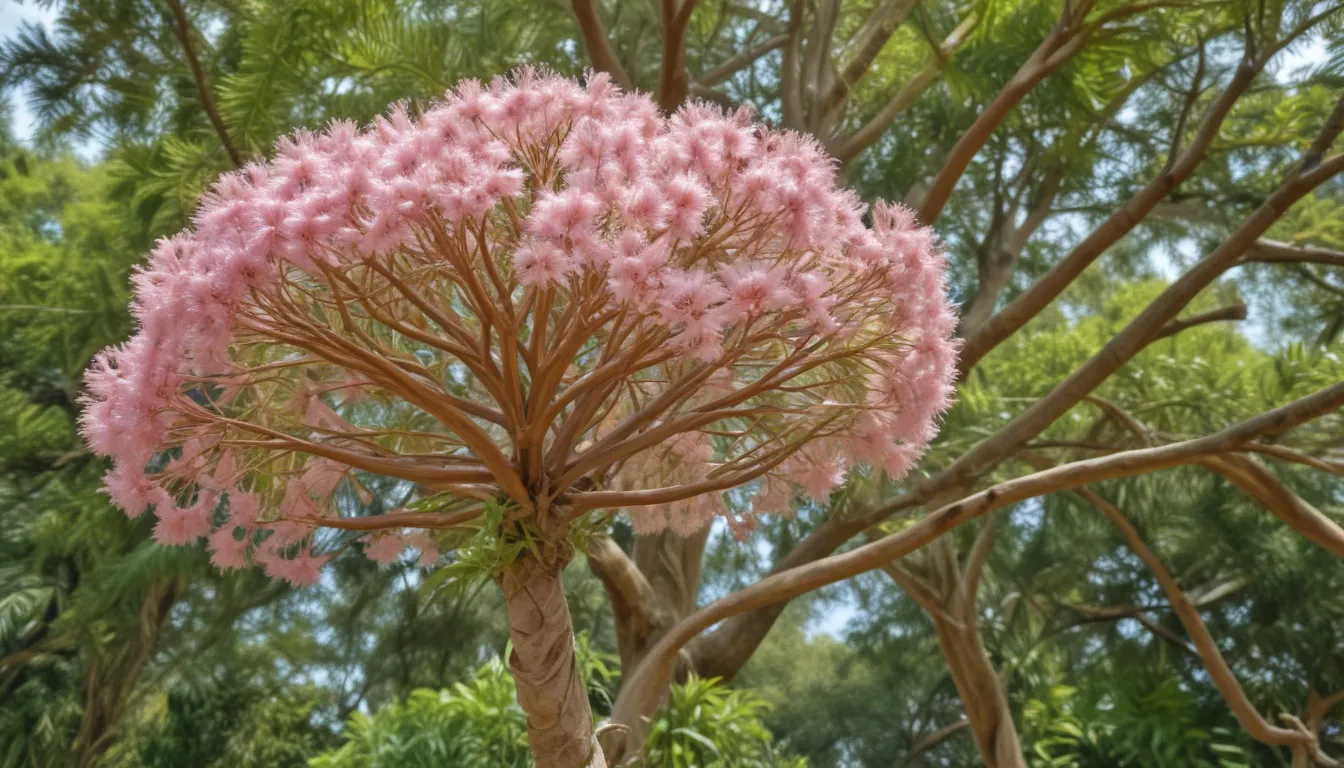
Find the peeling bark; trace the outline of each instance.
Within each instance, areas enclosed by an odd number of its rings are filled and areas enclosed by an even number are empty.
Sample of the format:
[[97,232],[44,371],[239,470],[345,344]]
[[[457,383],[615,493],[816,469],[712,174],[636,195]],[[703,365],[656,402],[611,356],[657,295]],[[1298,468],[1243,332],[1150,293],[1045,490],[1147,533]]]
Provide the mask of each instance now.
[[508,661],[516,682],[518,703],[527,715],[529,742],[538,768],[605,768],[605,763],[594,735],[593,720],[585,686],[578,671],[573,627],[561,579],[566,557],[553,556],[540,559],[526,552],[502,573],[499,582],[505,596],[513,650]]

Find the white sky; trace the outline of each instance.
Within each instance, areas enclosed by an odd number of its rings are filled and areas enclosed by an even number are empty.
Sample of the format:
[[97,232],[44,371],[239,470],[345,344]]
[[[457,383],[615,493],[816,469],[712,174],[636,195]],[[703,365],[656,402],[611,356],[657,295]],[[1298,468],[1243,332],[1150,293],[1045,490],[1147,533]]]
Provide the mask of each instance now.
[[[7,40],[18,32],[20,26],[24,21],[46,24],[49,29],[58,14],[56,8],[43,9],[30,2],[21,4],[12,0],[0,0],[0,41]],[[12,128],[15,138],[25,141],[31,137],[34,129],[34,117],[27,104],[26,96],[18,91],[12,91],[8,96],[11,108]]]

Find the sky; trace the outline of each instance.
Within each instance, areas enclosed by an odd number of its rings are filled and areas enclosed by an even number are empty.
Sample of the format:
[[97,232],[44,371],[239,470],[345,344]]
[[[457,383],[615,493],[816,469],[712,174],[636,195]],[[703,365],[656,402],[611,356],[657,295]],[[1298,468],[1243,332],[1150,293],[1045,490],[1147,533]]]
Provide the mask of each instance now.
[[[55,8],[44,9],[30,2],[20,4],[13,0],[0,0],[0,41],[6,41],[16,34],[23,22],[43,23],[49,27],[58,14]],[[8,96],[12,121],[12,127],[15,137],[25,141],[32,136],[34,117],[21,93],[11,92]]]

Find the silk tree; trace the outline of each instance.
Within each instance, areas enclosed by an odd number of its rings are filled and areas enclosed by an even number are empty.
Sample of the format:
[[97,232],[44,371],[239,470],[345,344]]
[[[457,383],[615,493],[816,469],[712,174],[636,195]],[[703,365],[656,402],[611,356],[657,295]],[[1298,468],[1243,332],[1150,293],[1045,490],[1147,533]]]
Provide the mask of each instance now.
[[[190,230],[160,242],[134,279],[136,335],[98,357],[88,373],[84,434],[93,449],[114,459],[105,490],[131,517],[153,509],[159,543],[180,546],[208,536],[213,563],[224,570],[254,565],[297,586],[318,583],[324,563],[355,543],[381,562],[413,547],[427,566],[445,561],[434,531],[472,529],[491,550],[488,566],[506,598],[519,696],[539,766],[602,765],[574,655],[573,632],[560,578],[576,537],[622,509],[640,531],[696,532],[719,516],[744,536],[761,514],[787,512],[800,493],[822,501],[851,472],[904,477],[935,433],[937,416],[948,406],[956,369],[955,316],[945,297],[943,261],[934,238],[901,206],[865,205],[835,182],[835,165],[812,139],[755,125],[749,113],[688,104],[668,118],[647,96],[621,93],[600,73],[584,84],[525,70],[486,86],[470,81],[416,115],[400,105],[365,129],[344,121],[281,141],[274,160],[224,175],[203,199]],[[361,516],[353,503],[371,474],[399,480],[419,499],[409,510]]]

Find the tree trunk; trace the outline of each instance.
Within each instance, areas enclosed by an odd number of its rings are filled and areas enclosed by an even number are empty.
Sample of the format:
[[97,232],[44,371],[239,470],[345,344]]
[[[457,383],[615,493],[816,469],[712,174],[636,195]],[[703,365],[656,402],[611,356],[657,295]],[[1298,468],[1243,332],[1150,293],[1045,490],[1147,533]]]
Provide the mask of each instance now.
[[978,748],[987,768],[1025,768],[1022,749],[1002,683],[980,639],[978,627],[957,622],[944,615],[933,614],[932,618],[939,643],[947,662]]
[[134,692],[144,667],[153,657],[179,592],[178,580],[174,578],[152,583],[142,601],[137,623],[124,633],[121,644],[89,658],[84,690],[85,700],[79,733],[75,742],[77,756],[76,765],[82,768],[97,765],[114,742],[118,720]]
[[1025,768],[1026,764],[1003,683],[984,646],[979,627],[976,603],[981,578],[997,529],[991,522],[981,529],[963,564],[961,557],[948,539],[942,539],[929,546],[920,562],[912,560],[904,565],[920,568],[920,575],[895,563],[884,569],[929,616],[984,764],[989,768]]
[[529,553],[525,553],[501,574],[500,582],[506,601],[513,649],[509,662],[516,682],[518,703],[527,715],[529,742],[538,768],[605,768],[605,763],[594,736],[593,720],[585,686],[580,677],[575,652],[574,633],[560,575],[567,558],[559,557],[539,559]]

